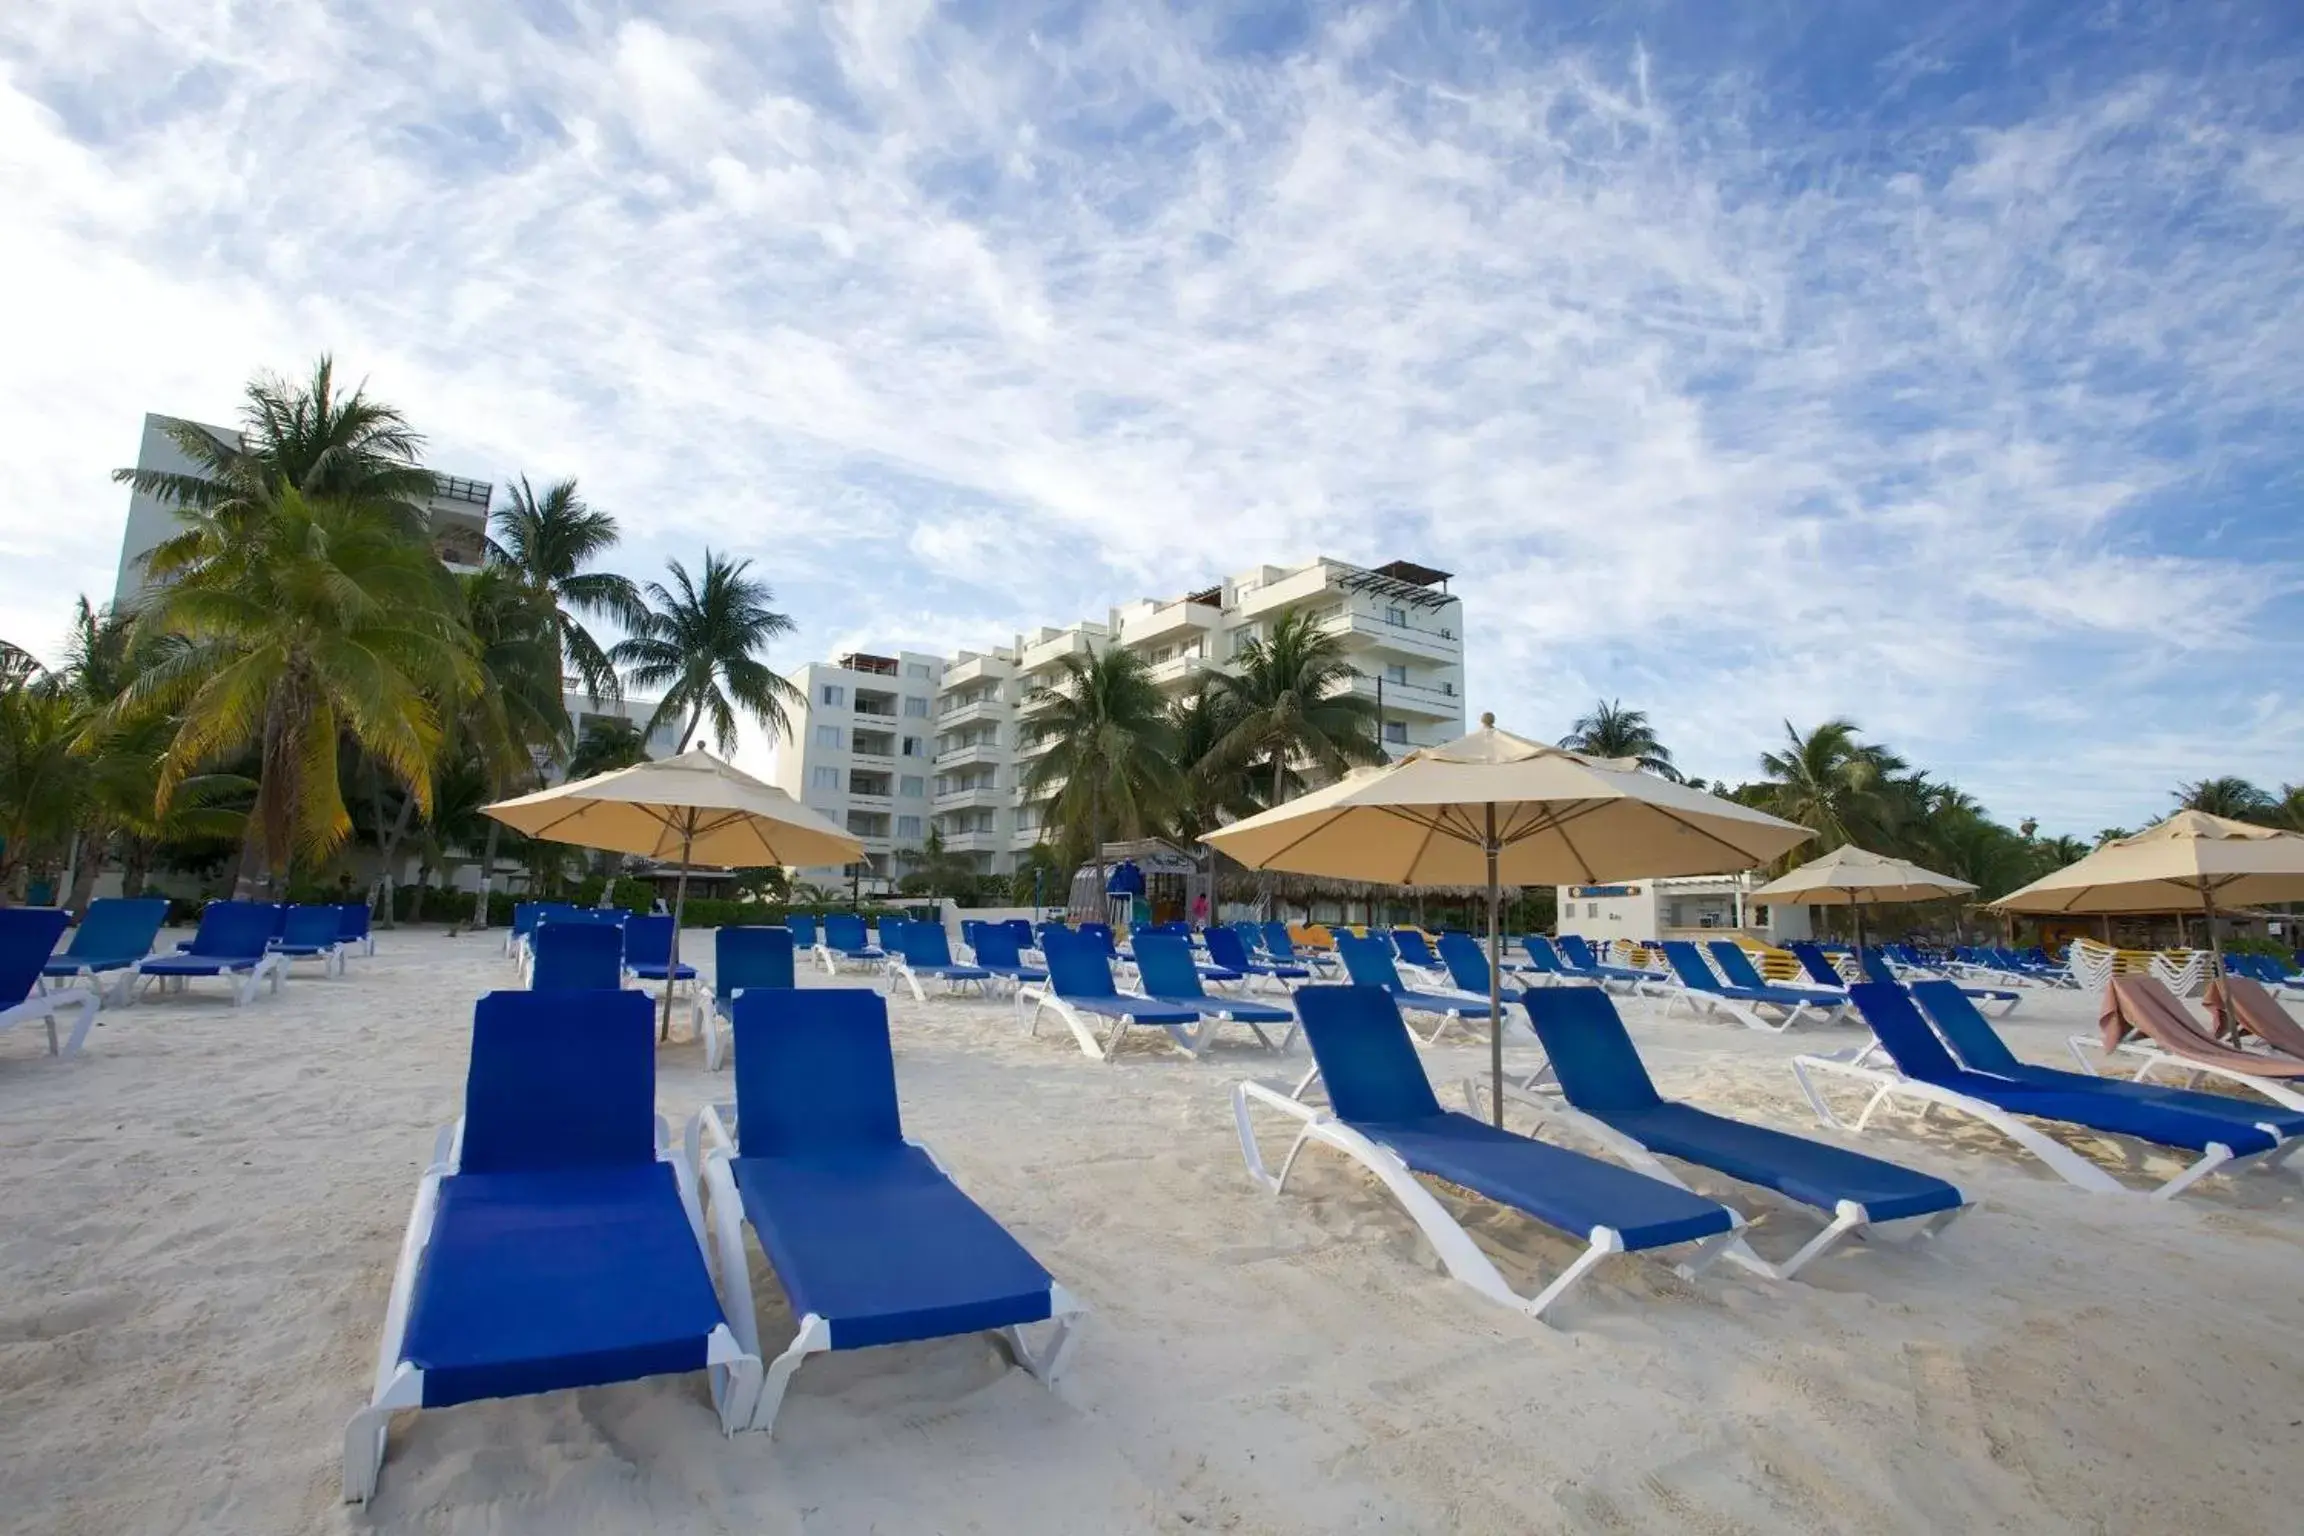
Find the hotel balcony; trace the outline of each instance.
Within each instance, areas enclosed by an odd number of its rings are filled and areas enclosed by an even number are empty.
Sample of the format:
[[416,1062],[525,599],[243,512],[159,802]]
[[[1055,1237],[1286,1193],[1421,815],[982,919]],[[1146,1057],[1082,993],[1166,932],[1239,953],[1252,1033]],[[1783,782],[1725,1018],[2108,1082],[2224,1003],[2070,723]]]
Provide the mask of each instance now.
[[1147,675],[1156,686],[1163,688],[1174,688],[1188,685],[1193,678],[1210,669],[1205,657],[1194,654],[1176,656],[1150,666]]
[[[1464,718],[1464,698],[1452,685],[1436,686],[1422,683],[1385,681],[1382,685],[1381,701],[1385,715],[1392,718],[1418,716],[1461,723]],[[1364,675],[1353,680],[1351,691],[1374,702],[1378,699],[1378,679]]]
[[931,802],[937,813],[973,808],[996,809],[1005,807],[1010,799],[1010,792],[989,783],[978,783],[962,788],[956,788],[936,793]]
[[954,730],[973,724],[994,724],[1003,722],[1008,718],[1010,707],[1005,701],[995,697],[988,697],[942,711],[935,718],[936,727],[940,732]]
[[1461,635],[1453,623],[1443,625],[1419,613],[1402,623],[1390,623],[1379,615],[1348,608],[1325,619],[1319,628],[1344,640],[1350,649],[1377,649],[1429,661],[1460,662],[1464,648]]
[[1163,641],[1185,640],[1214,631],[1221,622],[1223,611],[1219,604],[1180,599],[1135,612],[1122,612],[1119,643],[1131,649]]
[[1009,750],[992,739],[980,739],[938,751],[932,760],[940,768],[977,764],[995,765],[1007,762],[1010,757]]

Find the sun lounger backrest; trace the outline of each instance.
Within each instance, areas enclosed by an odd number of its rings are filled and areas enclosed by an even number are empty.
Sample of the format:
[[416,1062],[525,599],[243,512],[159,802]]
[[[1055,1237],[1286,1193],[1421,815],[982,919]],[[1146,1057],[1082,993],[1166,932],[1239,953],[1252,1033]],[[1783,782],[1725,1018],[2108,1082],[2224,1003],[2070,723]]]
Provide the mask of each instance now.
[[1339,1119],[1360,1122],[1396,1122],[1432,1118],[1442,1113],[1392,995],[1383,987],[1363,985],[1319,985],[1299,988],[1294,997],[1297,1013],[1320,1070],[1329,1102]]
[[1886,957],[1877,949],[1867,948],[1859,952],[1858,961],[1862,973],[1867,982],[1895,984],[1897,978]]
[[1700,991],[1719,991],[1722,985],[1700,953],[1688,941],[1665,941],[1661,947],[1667,963],[1683,986]]
[[1105,955],[1109,956],[1117,954],[1116,938],[1110,924],[1100,922],[1084,922],[1078,925],[1077,934],[1098,944]]
[[1730,940],[1713,940],[1706,946],[1723,977],[1730,985],[1750,989],[1764,989],[1771,985],[1753,964],[1751,958],[1742,946]]
[[1441,963],[1421,932],[1413,929],[1390,930],[1386,936],[1390,939],[1399,958],[1409,964],[1429,968],[1438,967]]
[[669,915],[632,916],[622,927],[624,938],[624,959],[627,964],[665,965],[670,963],[673,921]]
[[279,923],[279,904],[219,900],[206,906],[187,953],[202,957],[243,958],[264,955]]
[[1296,958],[1293,942],[1285,922],[1272,921],[1263,924],[1264,948],[1277,959],[1287,961]]
[[1445,967],[1453,985],[1462,990],[1485,994],[1490,984],[1490,967],[1486,953],[1478,941],[1463,933],[1449,932],[1441,934],[1438,944],[1438,958]]
[[784,924],[800,947],[815,948],[818,938],[817,923],[812,916],[789,914]]
[[520,1172],[651,1163],[655,1156],[655,1050],[653,1010],[645,993],[631,992],[558,993],[499,991],[481,997],[475,1009],[460,1167],[467,1174]]
[[0,907],[0,1006],[14,1006],[30,996],[40,977],[71,917],[63,908],[30,907]]
[[929,921],[914,921],[905,924],[901,941],[905,957],[912,965],[951,966],[953,962],[948,935],[941,923]]
[[101,898],[92,902],[64,952],[70,958],[108,959],[137,958],[148,953],[166,917],[168,904],[164,898]]
[[340,941],[364,941],[369,937],[371,916],[370,910],[365,902],[337,903],[335,909],[338,915],[338,937]]
[[2230,1035],[2251,1034],[2278,1052],[2304,1060],[2304,1027],[2279,1004],[2259,981],[2247,976],[2227,976],[2210,983],[2205,1002],[2220,1031]]
[[1403,990],[1390,944],[1381,938],[1363,937],[1339,933],[1336,938],[1337,947],[1353,983],[1365,986],[1378,986],[1392,992]]
[[2022,1064],[1956,982],[1938,979],[1910,983],[1911,995],[1963,1063],[1971,1070],[2010,1077]]
[[1811,980],[1825,985],[1838,986],[1846,985],[1843,979],[1816,943],[1803,941],[1790,944],[1788,948]]
[[1057,931],[1043,936],[1043,951],[1048,963],[1050,989],[1060,997],[1107,997],[1116,995],[1108,954],[1102,943],[1088,934]]
[[511,928],[514,937],[524,937],[532,933],[537,924],[542,904],[535,902],[518,902],[514,904]]
[[724,997],[742,989],[760,987],[790,990],[795,987],[795,937],[789,928],[762,926],[721,927],[715,934],[715,991]]
[[1596,954],[1584,938],[1574,934],[1561,934],[1557,940],[1558,946],[1574,968],[1588,971],[1596,968],[1598,962]]
[[589,922],[571,922],[554,919],[543,922],[532,937],[534,956],[530,984],[537,991],[610,990],[622,987],[623,937],[620,926]]
[[1033,944],[1035,935],[1030,921],[1022,918],[1011,918],[998,925],[1004,928],[1013,938],[1019,950]]
[[1568,973],[1568,968],[1547,936],[1532,933],[1521,939],[1521,948],[1535,968],[1550,974],[1563,975]]
[[1205,996],[1188,939],[1181,936],[1159,933],[1146,933],[1136,937],[1134,949],[1142,988],[1147,995],[1168,998]]
[[1849,993],[1871,1030],[1905,1076],[1920,1082],[1941,1083],[1958,1078],[1961,1069],[1927,1023],[1905,988],[1895,982],[1865,982],[1850,986]]
[[868,947],[865,926],[861,917],[854,914],[827,914],[823,919],[823,935],[825,944],[831,949],[849,951],[861,950]]
[[830,987],[787,991],[747,990],[733,1005],[739,1151],[745,1156],[796,1156],[901,1144],[903,1139],[885,1002],[879,994],[865,987]]
[[1564,1093],[1573,1105],[1594,1112],[1654,1107],[1662,1102],[1623,1024],[1612,999],[1597,987],[1553,987],[1534,990],[1525,997],[1525,1006]]
[[331,946],[340,941],[341,919],[336,907],[321,905],[295,905],[288,908],[280,936],[283,943],[292,946]]
[[1210,959],[1215,964],[1226,969],[1244,971],[1251,965],[1245,944],[1239,933],[1227,927],[1211,926],[1205,931],[1204,938]]
[[1005,924],[983,924],[978,928],[973,948],[977,965],[1016,968],[1021,965],[1021,949],[1016,935]]

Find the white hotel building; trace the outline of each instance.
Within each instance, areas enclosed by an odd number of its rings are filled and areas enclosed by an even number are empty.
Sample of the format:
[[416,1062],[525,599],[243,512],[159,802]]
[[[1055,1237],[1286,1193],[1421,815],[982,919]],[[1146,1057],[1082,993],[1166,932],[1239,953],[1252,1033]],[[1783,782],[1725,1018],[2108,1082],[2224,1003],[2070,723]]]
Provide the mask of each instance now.
[[[1447,591],[1448,574],[1404,560],[1371,569],[1319,557],[1296,567],[1263,566],[1169,600],[1144,599],[1108,611],[1105,617],[1019,635],[1009,644],[945,657],[910,652],[850,655],[789,674],[808,702],[795,721],[795,740],[778,748],[777,783],[861,839],[870,865],[860,879],[875,890],[903,873],[901,851],[918,847],[931,828],[983,873],[1004,874],[1041,836],[1041,808],[1022,795],[1022,781],[1045,744],[1026,746],[1020,736],[1032,691],[1054,680],[1062,657],[1123,646],[1142,654],[1162,689],[1180,693],[1204,672],[1226,668],[1239,649],[1287,611],[1309,609],[1342,641],[1360,676],[1352,686],[1381,708],[1381,735],[1394,756],[1464,733],[1462,601]],[[849,881],[850,870],[802,869],[800,878],[828,885]]]

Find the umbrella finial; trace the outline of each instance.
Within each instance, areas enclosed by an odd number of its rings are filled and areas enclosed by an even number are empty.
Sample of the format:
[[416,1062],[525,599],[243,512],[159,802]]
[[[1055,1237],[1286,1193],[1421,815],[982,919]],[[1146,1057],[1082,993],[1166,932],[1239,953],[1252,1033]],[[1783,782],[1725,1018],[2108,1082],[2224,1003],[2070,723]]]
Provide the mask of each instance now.
[[1493,729],[1495,725],[1495,715],[1491,712],[1483,712],[1481,719],[1482,727],[1488,729]]

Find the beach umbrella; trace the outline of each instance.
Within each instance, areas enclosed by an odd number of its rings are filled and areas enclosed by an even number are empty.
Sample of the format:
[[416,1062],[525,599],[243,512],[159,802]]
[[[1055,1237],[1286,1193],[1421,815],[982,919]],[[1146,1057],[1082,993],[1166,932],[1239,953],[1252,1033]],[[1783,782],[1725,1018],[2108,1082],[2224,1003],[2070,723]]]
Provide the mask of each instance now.
[[2106,843],[2091,854],[1990,904],[2003,911],[2048,915],[2116,915],[2199,911],[2205,916],[2217,972],[2221,972],[2221,944],[2214,925],[2218,909],[2304,900],[2304,836],[2186,809],[2142,832]]
[[[484,813],[528,836],[652,858],[661,862],[678,861],[671,960],[676,967],[688,871],[695,864],[724,867],[835,865],[861,859],[862,843],[782,791],[699,749],[568,783],[484,807]],[[667,980],[660,1033],[668,1036],[672,986]]]
[[1749,900],[1766,903],[1849,906],[1854,916],[1856,948],[1862,954],[1864,905],[1924,902],[1968,894],[1977,889],[1973,884],[1849,844],[1830,851],[1749,893]]
[[1501,886],[1562,885],[1728,872],[1770,861],[1811,835],[1808,830],[1729,800],[1642,772],[1632,760],[1589,757],[1496,730],[1493,715],[1483,715],[1481,729],[1454,742],[1415,751],[1390,766],[1360,770],[1287,803],[1208,834],[1205,841],[1246,867],[1403,885],[1483,885],[1487,894],[1493,1118],[1502,1123]]

